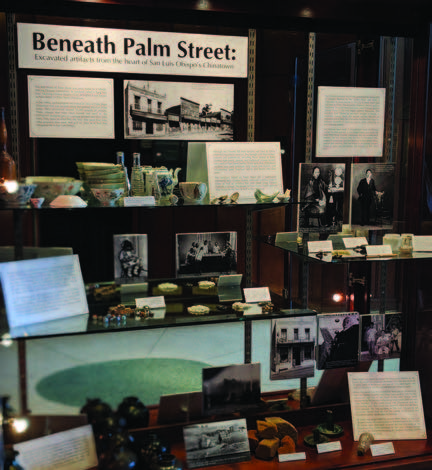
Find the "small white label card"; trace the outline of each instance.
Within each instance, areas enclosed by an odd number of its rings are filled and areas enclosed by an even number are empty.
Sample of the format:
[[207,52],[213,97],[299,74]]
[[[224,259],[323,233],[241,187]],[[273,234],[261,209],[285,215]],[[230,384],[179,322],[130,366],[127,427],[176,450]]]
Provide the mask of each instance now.
[[304,452],[296,452],[298,453],[280,454],[279,453],[278,458],[279,462],[296,461],[301,460],[305,460],[306,458],[306,453]]
[[352,248],[356,248],[356,247],[368,245],[368,241],[367,241],[366,237],[344,237],[343,240],[344,245],[346,249]]
[[98,462],[93,432],[91,425],[86,425],[80,427],[20,443],[14,445],[14,449],[19,452],[16,458],[19,464],[27,470],[54,469],[59,470],[84,470],[97,467]]
[[125,197],[124,200],[124,206],[127,207],[148,206],[155,206],[155,197],[153,196],[134,196],[132,197]]
[[243,274],[232,274],[230,275],[220,275],[217,283],[218,287],[229,286],[239,286],[241,283]]
[[393,256],[392,249],[390,245],[372,245],[366,247],[366,252],[367,256],[376,257],[380,257]]
[[392,442],[387,442],[389,443],[372,444],[370,447],[371,453],[373,457],[385,455],[395,454],[395,452],[394,447]]
[[253,304],[248,304],[246,308],[244,309],[243,314],[243,315],[247,316],[248,315],[258,315],[262,314],[262,307],[260,306],[256,303],[251,303]]
[[245,288],[244,290],[245,302],[248,303],[255,303],[265,301],[271,301],[271,299],[270,292],[268,287],[260,287],[258,288]]
[[332,252],[333,250],[333,245],[331,240],[327,240],[323,241],[309,241],[308,244],[308,249],[309,253],[316,253],[321,251],[324,252]]
[[161,319],[165,318],[166,310],[166,308],[153,308],[152,311],[153,317],[151,318],[156,319]]
[[147,306],[150,308],[162,308],[166,306],[164,296],[154,296],[156,297],[137,298],[135,299],[136,305],[139,308],[144,308],[142,307]]
[[432,251],[432,236],[421,236],[415,235],[413,238],[413,250],[415,251],[419,251],[428,252]]
[[336,441],[332,442],[325,443],[319,444],[316,445],[318,454],[323,453],[338,451],[342,450],[341,443],[340,441]]

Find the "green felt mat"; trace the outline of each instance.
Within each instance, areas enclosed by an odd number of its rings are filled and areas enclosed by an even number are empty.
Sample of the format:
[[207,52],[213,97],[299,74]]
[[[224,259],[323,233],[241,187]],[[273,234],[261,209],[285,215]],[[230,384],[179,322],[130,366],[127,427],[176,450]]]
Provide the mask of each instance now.
[[44,399],[70,406],[83,406],[89,398],[98,398],[116,408],[126,396],[137,396],[145,405],[158,404],[161,395],[194,391],[200,391],[202,387],[202,368],[210,365],[205,363],[191,360],[164,358],[147,358],[140,359],[109,361],[101,363],[84,365],[66,369],[46,377],[37,383],[36,390]]

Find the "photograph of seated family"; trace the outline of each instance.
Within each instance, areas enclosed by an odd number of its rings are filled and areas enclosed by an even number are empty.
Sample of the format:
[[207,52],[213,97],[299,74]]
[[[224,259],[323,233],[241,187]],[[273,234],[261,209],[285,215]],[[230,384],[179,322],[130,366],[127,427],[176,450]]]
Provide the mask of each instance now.
[[200,233],[185,233],[176,235],[176,262],[177,260],[176,273],[176,277],[186,277],[215,275],[236,273],[237,267],[237,232],[204,232]]

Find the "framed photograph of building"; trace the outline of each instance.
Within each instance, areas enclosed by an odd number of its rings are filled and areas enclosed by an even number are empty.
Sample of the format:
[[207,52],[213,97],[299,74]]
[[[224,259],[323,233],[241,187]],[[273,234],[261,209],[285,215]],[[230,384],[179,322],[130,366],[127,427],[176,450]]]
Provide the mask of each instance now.
[[400,358],[401,347],[402,343],[402,332],[403,328],[402,315],[400,312],[391,312],[383,314],[360,315],[360,322],[361,339],[360,346],[360,361],[369,361],[379,359],[387,359]]
[[298,231],[305,232],[322,232],[333,233],[340,232],[342,227],[344,211],[345,187],[345,164],[337,163],[321,163],[317,164],[313,163],[302,163],[300,166],[298,192],[298,199],[300,203],[298,214]]
[[233,141],[234,85],[230,84],[178,82],[148,81],[126,80],[124,84],[124,138],[129,139],[160,139],[198,141]]
[[261,403],[261,381],[260,372],[261,368],[259,363],[251,363],[246,364],[236,364],[232,365],[203,368],[202,373],[202,390],[203,414],[207,416],[237,412],[249,408],[258,407]]
[[321,314],[317,315],[317,334],[318,338],[317,357],[317,370],[354,366],[358,363],[359,347],[359,312],[347,312],[345,313],[339,313]]
[[250,460],[250,450],[247,431],[246,419],[240,419],[227,421],[213,422],[191,425],[183,427],[183,434],[186,452],[186,456],[188,468],[193,468],[217,465],[228,465],[237,462],[247,461]]
[[234,274],[237,270],[237,232],[201,232],[199,233],[184,233],[176,235],[176,277],[194,277],[225,274]]
[[147,234],[118,234],[113,235],[114,251],[114,278],[117,282],[125,284],[128,283],[142,282],[148,279],[148,251]]
[[387,163],[362,163],[352,165],[351,170],[351,225],[372,226],[377,226],[381,228],[392,228],[393,221],[395,168],[395,164]]
[[313,377],[315,360],[314,356],[316,339],[316,316],[314,315],[271,320],[271,333],[270,376],[270,380],[280,380],[307,377]]

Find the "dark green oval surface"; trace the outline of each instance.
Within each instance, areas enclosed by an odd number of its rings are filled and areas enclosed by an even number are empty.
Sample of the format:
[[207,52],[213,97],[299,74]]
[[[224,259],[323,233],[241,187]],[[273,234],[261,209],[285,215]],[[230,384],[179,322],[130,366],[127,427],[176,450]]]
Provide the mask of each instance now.
[[197,391],[202,391],[202,368],[210,366],[205,363],[191,360],[168,358],[145,358],[139,359],[109,361],[101,363],[89,364],[66,369],[46,377],[37,384],[36,391],[45,399],[71,406],[83,406],[89,398],[98,398],[115,408],[126,396],[137,396],[145,405],[158,404],[161,395]]

